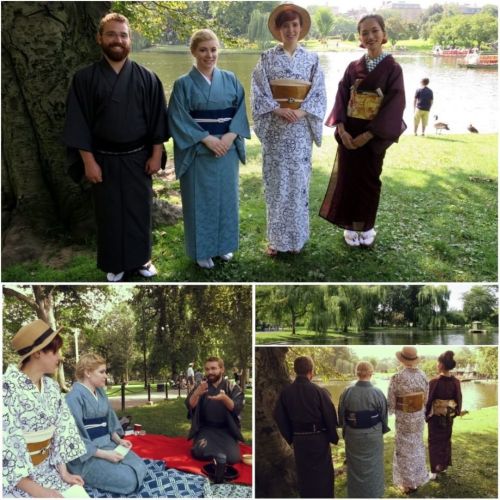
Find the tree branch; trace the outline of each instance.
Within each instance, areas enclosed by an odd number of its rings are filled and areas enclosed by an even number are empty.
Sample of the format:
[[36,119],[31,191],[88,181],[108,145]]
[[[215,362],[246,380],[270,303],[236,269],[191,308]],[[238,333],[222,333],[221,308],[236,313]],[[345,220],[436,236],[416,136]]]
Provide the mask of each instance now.
[[3,288],[3,292],[5,296],[13,297],[24,303],[28,305],[36,311],[38,310],[38,306],[36,302],[20,292],[19,292],[15,290],[4,286]]

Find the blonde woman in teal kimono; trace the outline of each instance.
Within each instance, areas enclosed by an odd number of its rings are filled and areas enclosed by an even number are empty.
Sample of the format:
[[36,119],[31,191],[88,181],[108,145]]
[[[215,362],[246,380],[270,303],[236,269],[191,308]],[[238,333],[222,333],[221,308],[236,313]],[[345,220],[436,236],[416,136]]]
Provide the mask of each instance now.
[[[63,341],[61,336],[42,320],[38,319],[22,327],[12,339],[12,347],[20,357],[19,365],[9,365],[3,376],[3,420],[2,429],[3,449],[2,453],[3,471],[3,497],[59,498],[70,488],[81,487],[84,483],[82,477],[69,473],[66,464],[84,454],[85,447],[78,433],[75,423],[56,382],[46,374],[55,373],[61,361],[60,351]],[[78,496],[86,496],[81,489]]]
[[239,162],[245,163],[245,151],[244,138],[251,138],[246,112],[243,87],[234,74],[216,67],[219,48],[218,38],[211,30],[203,29],[193,33],[190,48],[196,63],[190,72],[175,81],[169,103],[169,128],[174,141],[174,155],[176,175],[180,182],[183,210],[186,253],[203,268],[210,269],[214,267],[213,257],[218,257],[223,261],[229,261],[238,248],[239,240]]
[[82,356],[76,366],[76,381],[66,398],[67,403],[77,424],[78,430],[86,447],[86,454],[67,465],[71,471],[82,476],[87,485],[109,492],[124,494],[130,494],[141,488],[146,472],[146,464],[131,450],[124,456],[115,451],[118,444],[131,449],[132,443],[120,437],[123,432],[117,416],[110,406],[106,395],[105,388],[107,375],[105,361],[102,357],[94,354],[87,354]]

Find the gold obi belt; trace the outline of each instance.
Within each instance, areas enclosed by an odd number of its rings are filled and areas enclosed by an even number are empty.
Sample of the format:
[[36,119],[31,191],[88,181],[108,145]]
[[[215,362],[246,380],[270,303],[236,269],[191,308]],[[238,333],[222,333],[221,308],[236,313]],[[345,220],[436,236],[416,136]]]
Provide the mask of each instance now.
[[281,108],[299,109],[302,103],[306,97],[310,89],[311,83],[303,80],[289,79],[278,79],[276,80],[271,80],[270,84],[273,97],[279,104]]
[[434,415],[439,416],[456,416],[456,411],[457,403],[453,400],[447,400],[435,399],[432,404],[432,410],[430,416]]
[[379,112],[384,97],[382,92],[379,88],[375,91],[358,91],[355,83],[351,88],[350,98],[348,103],[347,112],[347,116],[349,117],[367,120],[373,120]]
[[51,427],[48,429],[40,431],[26,432],[22,434],[26,442],[29,455],[34,466],[37,466],[44,462],[48,458],[49,454],[52,437],[56,427]]
[[396,409],[401,411],[405,413],[413,413],[422,410],[424,403],[424,392],[417,392],[415,393],[411,393],[401,396],[396,396]]

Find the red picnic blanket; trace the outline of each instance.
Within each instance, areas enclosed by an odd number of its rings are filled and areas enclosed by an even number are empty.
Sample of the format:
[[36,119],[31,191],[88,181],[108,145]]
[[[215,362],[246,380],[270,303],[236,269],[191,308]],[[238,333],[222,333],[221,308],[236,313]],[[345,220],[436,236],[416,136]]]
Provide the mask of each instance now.
[[[169,468],[174,468],[183,471],[196,474],[203,474],[202,468],[207,462],[194,459],[191,455],[190,450],[192,446],[192,441],[179,437],[168,437],[163,435],[151,434],[147,434],[142,436],[125,436],[126,439],[132,442],[134,452],[141,457],[150,459],[163,460]],[[247,485],[252,485],[252,467],[241,462],[233,465],[240,474],[238,478],[232,482]],[[251,446],[240,443],[240,450],[242,454],[251,454],[252,450]]]

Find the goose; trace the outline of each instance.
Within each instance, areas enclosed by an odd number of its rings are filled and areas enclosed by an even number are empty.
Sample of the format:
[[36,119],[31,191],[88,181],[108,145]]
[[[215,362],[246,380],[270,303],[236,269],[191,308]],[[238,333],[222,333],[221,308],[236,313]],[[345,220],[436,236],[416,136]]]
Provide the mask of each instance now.
[[450,129],[446,123],[442,122],[438,122],[438,115],[434,115],[434,119],[436,120],[434,124],[434,127],[436,131],[436,134],[440,132],[438,131],[445,130],[450,130]]
[[479,133],[477,129],[471,124],[467,127],[467,130],[472,133]]

